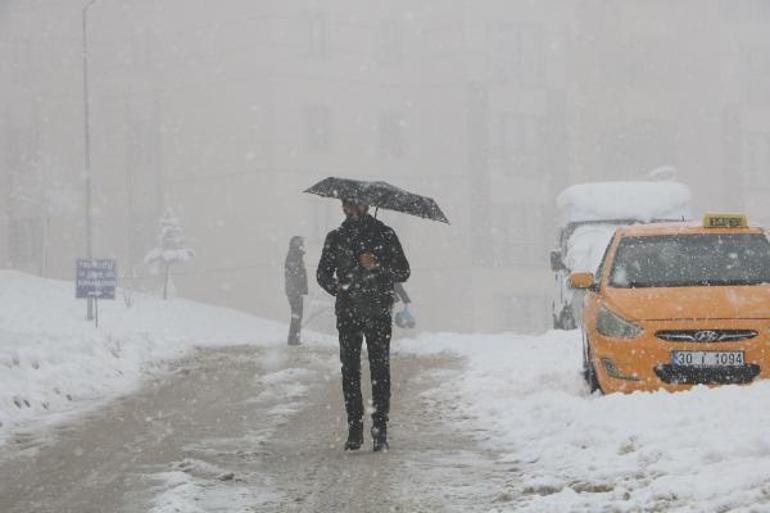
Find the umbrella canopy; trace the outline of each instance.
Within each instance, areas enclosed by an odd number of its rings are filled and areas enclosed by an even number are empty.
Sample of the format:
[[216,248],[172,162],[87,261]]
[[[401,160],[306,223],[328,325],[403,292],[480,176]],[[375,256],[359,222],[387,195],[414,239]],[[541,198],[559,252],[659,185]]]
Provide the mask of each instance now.
[[396,211],[427,219],[448,223],[450,222],[433,199],[412,193],[382,181],[367,181],[330,177],[314,185],[303,192],[326,197],[340,199],[365,204],[379,208]]

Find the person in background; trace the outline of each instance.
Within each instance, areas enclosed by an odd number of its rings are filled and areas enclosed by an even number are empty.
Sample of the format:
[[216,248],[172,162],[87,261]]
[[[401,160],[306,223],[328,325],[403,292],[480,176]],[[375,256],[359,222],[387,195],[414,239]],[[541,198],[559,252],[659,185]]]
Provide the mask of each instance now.
[[284,267],[285,281],[285,290],[291,310],[291,319],[288,337],[288,345],[301,345],[301,330],[303,314],[303,296],[308,295],[308,285],[306,269],[304,261],[304,239],[299,236],[293,236],[290,242],[288,254],[287,254]]
[[317,281],[324,290],[336,297],[335,309],[339,336],[344,400],[348,419],[348,437],[344,450],[358,450],[363,443],[363,422],[364,408],[361,390],[361,353],[363,340],[366,339],[371,374],[373,407],[371,432],[374,452],[386,451],[388,447],[387,437],[390,403],[390,345],[392,333],[392,311],[394,300],[394,284],[406,281],[410,275],[410,267],[397,236],[392,229],[370,215],[368,206],[356,200],[343,200],[343,209],[346,219],[341,226],[327,235],[317,272]]

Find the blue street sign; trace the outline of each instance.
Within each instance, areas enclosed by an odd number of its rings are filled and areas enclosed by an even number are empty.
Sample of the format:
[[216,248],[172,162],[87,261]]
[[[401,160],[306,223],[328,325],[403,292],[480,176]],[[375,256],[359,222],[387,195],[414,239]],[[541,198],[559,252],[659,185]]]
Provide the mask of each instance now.
[[76,277],[76,298],[115,299],[117,283],[117,265],[115,259],[105,259],[86,258],[77,260]]

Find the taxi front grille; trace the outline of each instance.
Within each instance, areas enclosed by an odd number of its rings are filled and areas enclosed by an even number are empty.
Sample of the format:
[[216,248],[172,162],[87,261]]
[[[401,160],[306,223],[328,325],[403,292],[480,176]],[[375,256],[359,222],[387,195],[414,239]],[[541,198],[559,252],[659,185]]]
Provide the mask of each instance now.
[[755,338],[759,332],[752,330],[669,330],[667,331],[660,331],[656,333],[656,337],[666,341],[675,342],[714,343],[725,342],[734,342],[748,340]]

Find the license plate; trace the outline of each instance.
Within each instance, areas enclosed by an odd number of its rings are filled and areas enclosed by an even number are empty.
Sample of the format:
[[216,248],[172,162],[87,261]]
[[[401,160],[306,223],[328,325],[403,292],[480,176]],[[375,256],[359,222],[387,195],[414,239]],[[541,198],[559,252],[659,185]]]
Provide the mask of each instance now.
[[701,367],[719,367],[744,366],[744,353],[740,351],[726,351],[722,352],[712,351],[672,351],[672,364],[680,366]]

